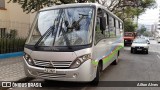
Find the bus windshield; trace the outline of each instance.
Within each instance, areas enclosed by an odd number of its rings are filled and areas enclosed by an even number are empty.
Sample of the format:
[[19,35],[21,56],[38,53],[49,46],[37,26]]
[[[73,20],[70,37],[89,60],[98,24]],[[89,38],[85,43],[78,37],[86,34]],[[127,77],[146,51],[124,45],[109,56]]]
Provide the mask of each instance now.
[[94,12],[93,8],[89,7],[79,7],[75,8],[65,8],[50,10],[42,11],[38,13],[36,21],[33,24],[29,37],[27,40],[26,44],[28,45],[47,46],[69,46],[82,45],[86,45],[90,43],[91,43],[92,39],[93,13]]

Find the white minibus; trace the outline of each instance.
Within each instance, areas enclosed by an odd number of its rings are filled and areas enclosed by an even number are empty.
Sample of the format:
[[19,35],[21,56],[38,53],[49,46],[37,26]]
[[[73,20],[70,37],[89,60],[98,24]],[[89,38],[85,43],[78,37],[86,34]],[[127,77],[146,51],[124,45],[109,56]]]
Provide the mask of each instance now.
[[95,84],[98,84],[101,72],[111,64],[117,64],[120,53],[124,45],[123,34],[123,21],[103,6],[99,4],[95,3],[78,3],[76,4],[67,4],[50,7],[40,10],[37,14],[30,30],[29,35],[25,44],[24,51],[25,55],[22,57],[24,58],[25,72],[28,77],[42,78],[48,80],[64,81],[81,82],[91,82]]

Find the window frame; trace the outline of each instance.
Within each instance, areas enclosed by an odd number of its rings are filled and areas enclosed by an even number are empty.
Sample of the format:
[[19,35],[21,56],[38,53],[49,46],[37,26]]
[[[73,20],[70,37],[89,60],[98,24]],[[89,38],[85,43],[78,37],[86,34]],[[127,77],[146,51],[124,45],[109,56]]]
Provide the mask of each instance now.
[[6,10],[5,7],[5,0],[0,0],[0,10]]
[[[95,24],[96,22],[95,31],[94,44],[95,45],[99,42],[104,39],[106,39],[105,31],[102,33],[104,34],[100,33],[105,37],[103,37],[97,40],[96,38],[97,30],[96,31],[97,27],[97,22],[98,24],[97,19],[100,18],[102,16],[104,16],[105,12],[107,16],[106,21],[107,20],[108,21],[110,19],[107,19],[108,17],[108,13],[107,15],[106,10],[104,10],[104,9],[99,7],[97,10],[96,19],[95,17],[96,21]],[[98,14],[98,10],[102,10],[102,15],[99,15]],[[108,24],[110,23],[106,23],[106,27]],[[99,23],[100,23],[100,22],[99,21]]]
[[3,38],[4,37],[6,32],[6,28],[0,28],[0,38]]

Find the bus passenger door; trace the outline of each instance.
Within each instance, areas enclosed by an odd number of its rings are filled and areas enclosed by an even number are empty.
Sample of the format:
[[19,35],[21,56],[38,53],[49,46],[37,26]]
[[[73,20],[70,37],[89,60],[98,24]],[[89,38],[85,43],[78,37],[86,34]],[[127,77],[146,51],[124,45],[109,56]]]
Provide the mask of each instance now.
[[[105,69],[105,67],[107,67],[110,63],[107,58],[107,56],[109,53],[109,51],[111,47],[112,42],[109,42],[109,38],[108,40],[109,35],[108,30],[109,32],[107,24],[106,26],[106,30],[104,30],[104,31],[100,29],[100,23],[101,25],[100,20],[100,19],[102,15],[97,15],[96,22],[97,20],[96,24],[95,35],[94,41],[93,54],[93,58],[96,60],[102,60],[103,65],[103,69]],[[105,18],[105,15],[104,16]],[[106,19],[107,21],[107,18]]]

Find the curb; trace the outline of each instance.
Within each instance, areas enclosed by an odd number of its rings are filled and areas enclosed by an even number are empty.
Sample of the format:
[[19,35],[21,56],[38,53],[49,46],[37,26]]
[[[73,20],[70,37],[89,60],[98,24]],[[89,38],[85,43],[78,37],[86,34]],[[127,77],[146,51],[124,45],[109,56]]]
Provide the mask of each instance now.
[[23,56],[24,54],[24,52],[16,52],[12,53],[0,54],[0,59],[2,59],[14,57]]

